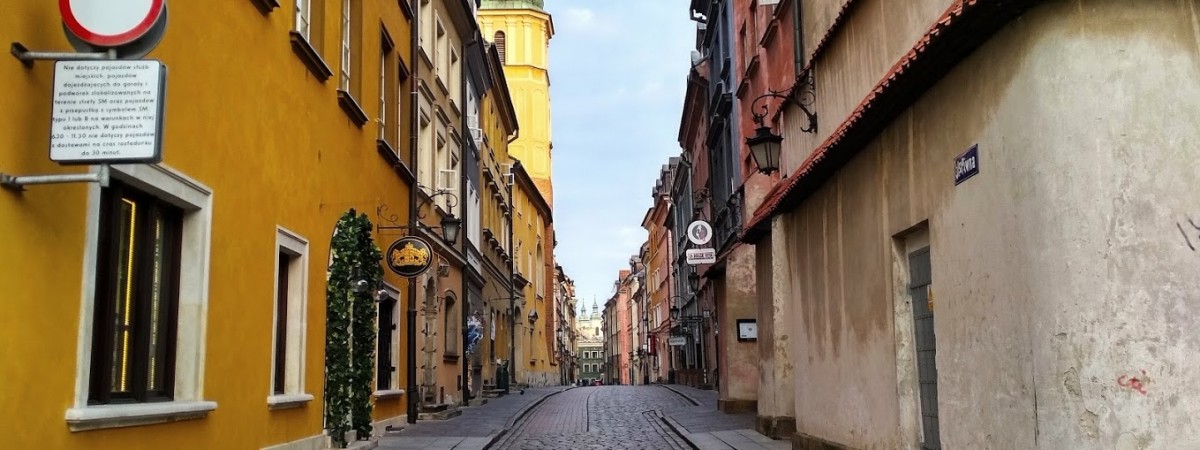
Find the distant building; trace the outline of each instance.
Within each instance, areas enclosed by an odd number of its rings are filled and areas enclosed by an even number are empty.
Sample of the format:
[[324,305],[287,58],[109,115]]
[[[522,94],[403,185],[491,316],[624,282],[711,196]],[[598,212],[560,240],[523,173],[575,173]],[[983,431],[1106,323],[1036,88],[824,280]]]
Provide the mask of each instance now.
[[585,308],[581,308],[576,321],[577,344],[576,351],[579,361],[579,371],[577,379],[589,382],[602,378],[604,358],[604,338],[601,332],[602,316],[598,306],[594,300],[590,313]]

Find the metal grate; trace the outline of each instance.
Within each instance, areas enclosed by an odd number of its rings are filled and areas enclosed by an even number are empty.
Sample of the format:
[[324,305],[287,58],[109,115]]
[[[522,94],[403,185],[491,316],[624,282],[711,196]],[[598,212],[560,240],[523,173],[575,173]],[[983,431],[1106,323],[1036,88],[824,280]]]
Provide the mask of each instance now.
[[934,319],[933,308],[929,301],[929,287],[932,281],[930,251],[927,247],[909,254],[910,282],[909,290],[913,305],[914,329],[916,349],[920,404],[923,433],[922,449],[937,450],[941,448],[939,430],[936,355],[936,338],[934,330]]

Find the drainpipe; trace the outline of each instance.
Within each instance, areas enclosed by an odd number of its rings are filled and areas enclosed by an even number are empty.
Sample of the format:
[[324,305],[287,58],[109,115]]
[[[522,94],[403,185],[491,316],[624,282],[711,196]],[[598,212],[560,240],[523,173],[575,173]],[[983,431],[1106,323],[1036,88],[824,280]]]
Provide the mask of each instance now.
[[[509,290],[510,312],[509,316],[510,340],[509,378],[508,383],[510,391],[514,385],[516,378],[516,367],[515,352],[516,348],[515,331],[516,316],[515,279],[515,249],[513,245],[514,227],[512,220],[515,203],[513,196],[513,185],[515,185],[515,173],[513,173],[511,183],[507,183],[510,205],[508,236],[509,251],[514,253],[510,255],[509,268]],[[510,165],[510,172],[516,168],[514,163]]]
[[794,54],[795,73],[798,78],[804,68],[804,54],[802,28],[802,21],[800,0],[795,0],[791,3],[794,40]]
[[[468,253],[470,234],[462,234],[463,226],[469,231],[468,218],[469,212],[467,190],[469,184],[467,172],[463,169],[460,173],[460,197],[459,206],[462,210],[462,222],[460,242],[462,247],[461,251],[465,268],[461,271],[462,287],[462,298],[459,303],[461,312],[459,345],[461,372],[461,380],[459,384],[462,406],[469,406],[469,391],[468,386],[470,358],[466,351],[467,337],[467,324],[468,312],[471,307],[471,298],[467,273],[470,269],[470,263]],[[460,138],[467,144],[471,139],[468,122],[469,104],[467,100],[474,93],[468,92],[467,75],[470,69],[467,49],[476,42],[473,36],[471,42],[465,43],[461,51],[464,70],[460,70],[460,91],[463,95],[462,103],[464,112],[461,117],[461,125],[460,130],[467,130],[466,135],[460,134]],[[460,149],[471,151],[470,158],[476,158],[477,153],[474,149],[474,144],[472,140],[468,145],[460,145]],[[468,155],[462,155],[459,162],[465,168]]]
[[[410,31],[410,65],[415,70],[411,79],[410,100],[410,164],[414,173],[419,173],[417,153],[418,143],[418,112],[420,69],[418,61],[420,20],[420,1],[411,1],[413,12]],[[407,423],[416,423],[418,414],[416,396],[417,391],[416,378],[416,320],[417,312],[415,304],[417,296],[416,279],[408,279],[408,296],[406,341],[407,362],[406,366],[407,388],[406,394],[407,406]],[[416,229],[419,212],[418,201],[419,182],[414,182],[410,187],[408,228],[411,232]]]

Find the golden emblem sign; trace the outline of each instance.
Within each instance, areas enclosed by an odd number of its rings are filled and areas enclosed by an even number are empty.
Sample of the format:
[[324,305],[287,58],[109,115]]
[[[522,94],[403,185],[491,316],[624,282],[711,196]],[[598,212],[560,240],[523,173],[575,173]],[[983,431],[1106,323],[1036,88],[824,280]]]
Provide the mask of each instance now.
[[423,239],[410,236],[399,239],[390,245],[387,252],[386,262],[390,270],[401,276],[410,278],[418,276],[430,267],[432,261],[430,247]]

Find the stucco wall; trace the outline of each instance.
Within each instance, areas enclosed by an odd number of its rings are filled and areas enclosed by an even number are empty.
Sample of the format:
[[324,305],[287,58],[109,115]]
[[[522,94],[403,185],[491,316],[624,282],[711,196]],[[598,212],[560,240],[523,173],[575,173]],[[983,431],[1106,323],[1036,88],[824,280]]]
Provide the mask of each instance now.
[[721,301],[717,303],[716,319],[719,326],[720,357],[726,372],[720,374],[721,379],[720,400],[758,400],[759,374],[758,368],[759,354],[757,342],[738,342],[737,335],[736,319],[757,319],[757,305],[754,286],[755,256],[754,247],[744,246],[733,250],[727,260],[726,272],[716,285],[721,295]]
[[[902,439],[898,377],[894,309],[903,299],[894,296],[893,237],[927,220],[932,257],[943,448],[1189,448],[1200,444],[1200,428],[1193,423],[1200,401],[1197,349],[1195,300],[1200,284],[1190,273],[1200,247],[1200,233],[1187,220],[1199,221],[1200,188],[1193,183],[1200,175],[1191,146],[1199,139],[1200,100],[1196,1],[1096,1],[1051,2],[1035,8],[990,40],[924,96],[835,177],[774,228],[797,238],[788,246],[792,267],[803,267],[791,287],[796,293],[792,319],[797,328],[795,397],[799,432],[858,448],[903,448],[914,443]],[[980,174],[954,187],[953,158],[974,144],[979,146]]]

